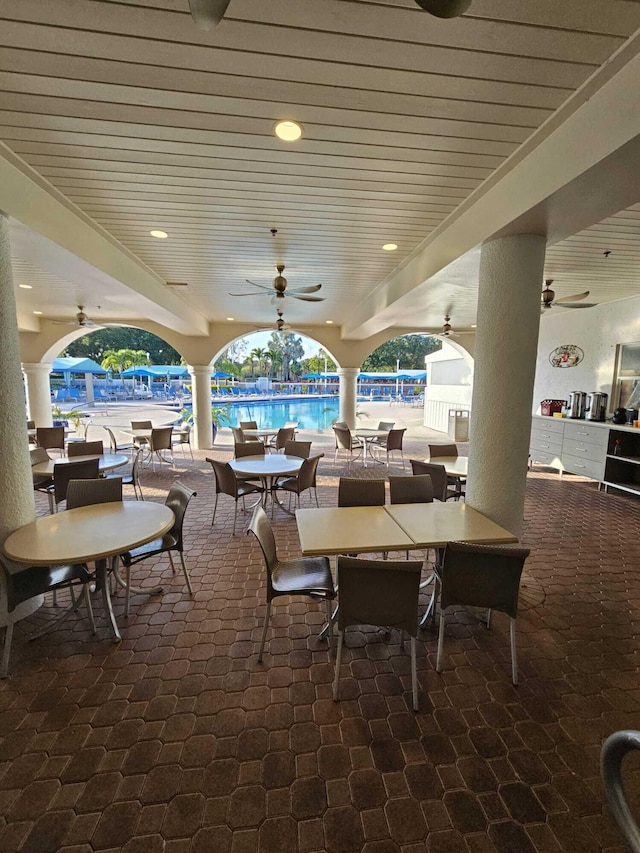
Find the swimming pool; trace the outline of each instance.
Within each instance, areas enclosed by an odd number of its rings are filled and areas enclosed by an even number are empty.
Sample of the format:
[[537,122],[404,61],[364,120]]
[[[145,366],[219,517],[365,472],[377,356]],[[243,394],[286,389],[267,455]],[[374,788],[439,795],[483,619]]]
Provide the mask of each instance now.
[[266,427],[282,427],[286,421],[297,422],[301,429],[326,429],[338,418],[339,410],[339,402],[337,397],[326,396],[312,399],[286,399],[276,400],[272,399],[238,402],[231,403],[227,405],[232,426],[237,426],[239,421],[255,420],[259,428]]

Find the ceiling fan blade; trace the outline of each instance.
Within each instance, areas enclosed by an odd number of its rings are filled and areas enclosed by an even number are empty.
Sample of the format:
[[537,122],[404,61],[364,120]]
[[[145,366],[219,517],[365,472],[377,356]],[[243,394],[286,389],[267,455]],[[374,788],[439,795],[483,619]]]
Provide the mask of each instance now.
[[318,285],[289,288],[287,290],[287,294],[306,293],[308,294],[316,292],[320,290],[323,284],[316,284]]
[[471,0],[415,0],[416,3],[425,11],[439,18],[453,18],[461,15],[468,9],[471,4]]
[[573,309],[579,309],[595,307],[596,303],[576,303],[578,304],[570,303],[563,303],[558,307]]
[[554,299],[554,304],[559,304],[575,302],[585,299],[589,295],[590,291],[586,291],[581,293]]
[[196,27],[203,30],[211,30],[219,23],[224,15],[229,4],[230,0],[189,0],[189,5],[191,14]]
[[261,294],[257,294],[254,292],[234,293],[230,292],[227,294],[236,297],[244,297],[249,296],[254,297],[258,295],[263,295]]
[[288,295],[295,299],[308,302],[316,302],[325,301],[323,297],[316,297],[312,296],[298,295],[290,291],[287,295]]
[[246,282],[261,289],[271,292],[273,289],[271,286],[259,284],[247,279],[245,279]]

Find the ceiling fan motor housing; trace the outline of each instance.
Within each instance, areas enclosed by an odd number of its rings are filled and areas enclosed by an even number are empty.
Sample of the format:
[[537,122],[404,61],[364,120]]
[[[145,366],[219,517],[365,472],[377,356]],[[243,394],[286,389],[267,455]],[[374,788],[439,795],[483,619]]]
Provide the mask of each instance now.
[[553,282],[553,280],[545,280],[545,287],[542,292],[542,304],[543,308],[550,308],[555,298],[555,292],[551,289],[551,285]]

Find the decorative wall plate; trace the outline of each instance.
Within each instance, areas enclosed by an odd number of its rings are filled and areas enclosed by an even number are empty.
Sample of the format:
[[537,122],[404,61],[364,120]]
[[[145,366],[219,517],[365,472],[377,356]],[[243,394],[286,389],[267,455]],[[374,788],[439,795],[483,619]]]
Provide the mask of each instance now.
[[575,367],[584,359],[584,353],[582,349],[575,345],[567,344],[569,345],[561,345],[555,348],[549,355],[549,362],[553,367],[564,368]]

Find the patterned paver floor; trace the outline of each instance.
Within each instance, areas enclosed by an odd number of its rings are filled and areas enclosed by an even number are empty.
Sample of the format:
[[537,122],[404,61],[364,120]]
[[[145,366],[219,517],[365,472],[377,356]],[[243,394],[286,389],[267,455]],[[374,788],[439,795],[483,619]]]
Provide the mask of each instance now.
[[[383,853],[618,851],[626,850],[604,807],[598,766],[601,740],[617,728],[640,728],[637,632],[640,598],[640,502],[598,491],[594,483],[536,468],[528,477],[524,543],[533,550],[527,566],[531,577],[518,620],[520,685],[511,686],[507,619],[497,613],[488,632],[475,613],[461,609],[448,618],[444,672],[434,672],[436,635],[429,627],[418,642],[419,713],[410,711],[409,659],[395,635],[368,628],[349,631],[339,703],[331,701],[332,667],[317,632],[323,620],[323,607],[304,599],[278,599],[263,665],[256,661],[264,603],[264,570],[257,542],[243,534],[231,536],[233,500],[221,497],[215,527],[211,526],[213,475],[201,452],[194,461],[177,456],[177,472],[167,468],[142,474],[147,497],[161,501],[175,476],[196,490],[186,521],[187,558],[195,594],[190,599],[180,574],[172,575],[166,559],[150,560],[135,567],[135,582],[153,587],[161,578],[165,593],[154,597],[134,596],[129,621],[123,619],[121,598],[115,601],[124,641],[114,645],[97,604],[98,633],[92,638],[82,611],[43,639],[27,643],[24,633],[52,616],[47,605],[17,631],[10,678],[0,684],[0,851],[86,853],[109,850],[130,853],[284,853],[317,851]],[[328,447],[319,469],[319,491],[322,504],[335,505],[338,475],[347,473]],[[300,554],[295,521],[279,511],[273,523],[281,556]],[[640,774],[632,757],[626,774],[632,800],[640,814]],[[384,469],[355,465],[352,476],[378,477]],[[425,441],[413,438],[407,456],[425,457]],[[218,446],[209,455],[228,460],[231,448]],[[46,513],[46,499],[38,498],[38,512]]]

